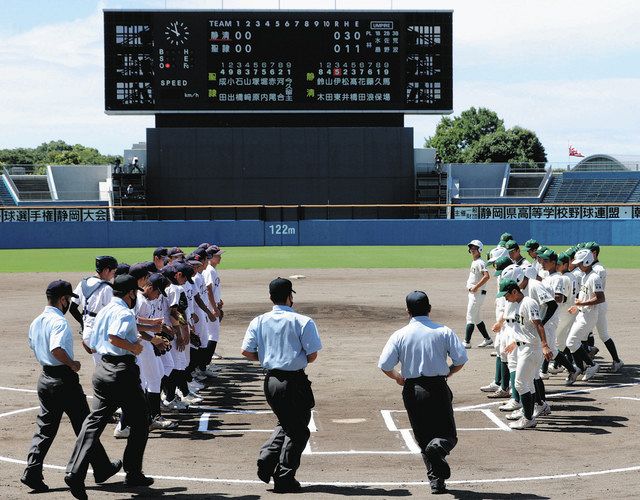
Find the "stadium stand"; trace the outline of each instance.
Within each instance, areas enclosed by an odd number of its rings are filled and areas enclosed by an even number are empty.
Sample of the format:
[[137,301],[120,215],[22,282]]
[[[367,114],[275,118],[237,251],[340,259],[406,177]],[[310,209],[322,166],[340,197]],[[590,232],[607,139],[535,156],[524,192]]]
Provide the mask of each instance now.
[[6,184],[5,176],[4,174],[0,176],[0,206],[15,206],[16,204]]
[[46,175],[13,175],[11,177],[16,188],[17,189],[20,200],[52,200],[49,184]]
[[589,178],[568,175],[566,173],[560,176],[555,176],[543,198],[541,203],[583,203],[587,201],[591,203],[622,203],[630,201],[633,193],[637,196],[640,179],[637,175],[632,178],[608,178],[603,175]]

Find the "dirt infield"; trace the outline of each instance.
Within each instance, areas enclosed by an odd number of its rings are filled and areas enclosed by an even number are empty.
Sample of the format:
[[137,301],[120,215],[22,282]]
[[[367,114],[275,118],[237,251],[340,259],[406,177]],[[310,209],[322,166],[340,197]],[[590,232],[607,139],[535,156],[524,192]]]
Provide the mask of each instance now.
[[[406,293],[418,288],[428,292],[433,306],[432,318],[462,333],[464,329],[466,270],[329,270],[221,271],[225,309],[219,353],[224,356],[221,374],[207,391],[202,408],[168,416],[181,422],[177,432],[151,434],[145,457],[145,473],[160,477],[150,489],[141,489],[134,497],[203,498],[249,498],[276,497],[255,475],[256,452],[275,422],[261,392],[261,369],[239,357],[241,339],[251,318],[269,309],[267,282],[277,275],[305,274],[306,278],[294,282],[298,311],[312,316],[317,322],[324,345],[317,362],[307,368],[316,397],[310,452],[304,455],[298,478],[305,484],[304,495],[312,498],[429,496],[424,465],[413,449],[401,400],[400,388],[377,369],[377,358],[389,335],[407,322],[403,301]],[[640,417],[640,376],[637,363],[640,353],[636,336],[640,313],[637,289],[639,271],[611,270],[608,278],[609,328],[626,366],[621,374],[609,373],[610,358],[600,340],[602,370],[590,383],[580,382],[567,390],[560,375],[545,382],[553,414],[539,419],[537,430],[505,431],[503,414],[477,389],[492,379],[494,362],[487,349],[471,349],[467,366],[451,379],[460,442],[450,457],[452,476],[448,484],[451,498],[632,498],[637,498],[640,485],[639,429]],[[0,484],[3,498],[26,497],[26,489],[18,482],[35,424],[38,402],[34,391],[39,369],[26,342],[28,324],[44,307],[44,286],[59,274],[5,274],[0,281],[0,326],[2,379],[0,383]],[[45,463],[55,466],[66,466],[74,438],[66,418]],[[96,488],[88,476],[89,498],[131,498],[118,477]],[[44,478],[54,491],[41,498],[69,498],[60,468],[47,468]],[[92,360],[80,349],[78,335],[75,355],[83,364],[81,379],[87,395],[91,395]],[[112,457],[120,457],[125,443],[112,437],[113,426],[108,426],[101,440]],[[488,325],[494,318],[492,300],[486,300],[484,311]],[[83,276],[79,274],[65,274],[64,278],[75,283]],[[477,331],[472,341],[474,346],[480,341]],[[220,409],[242,411],[231,414]]]

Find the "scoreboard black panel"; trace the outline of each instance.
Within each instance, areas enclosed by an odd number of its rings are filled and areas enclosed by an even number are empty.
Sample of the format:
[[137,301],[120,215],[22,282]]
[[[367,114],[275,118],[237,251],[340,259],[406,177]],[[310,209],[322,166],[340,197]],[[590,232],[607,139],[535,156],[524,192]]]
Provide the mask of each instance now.
[[105,10],[104,16],[105,58],[105,110],[110,114],[277,112],[311,113],[315,112],[439,114],[452,112],[452,11],[147,11]]

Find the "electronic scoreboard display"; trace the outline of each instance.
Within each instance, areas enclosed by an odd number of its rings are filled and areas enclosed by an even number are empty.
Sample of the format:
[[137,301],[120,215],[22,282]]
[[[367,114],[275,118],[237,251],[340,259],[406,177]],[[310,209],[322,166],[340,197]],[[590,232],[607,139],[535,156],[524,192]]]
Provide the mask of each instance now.
[[452,112],[452,11],[148,11],[104,10],[105,63],[105,110],[111,114],[278,112],[312,113],[317,112],[355,112],[431,114]]

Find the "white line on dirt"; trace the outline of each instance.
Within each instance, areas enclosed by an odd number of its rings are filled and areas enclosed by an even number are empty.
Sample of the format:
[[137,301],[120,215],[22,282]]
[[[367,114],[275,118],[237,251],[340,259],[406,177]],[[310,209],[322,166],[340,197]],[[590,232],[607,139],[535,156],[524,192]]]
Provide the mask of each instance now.
[[0,418],[12,415],[21,413],[40,409],[40,405],[35,407],[25,408],[12,411],[0,414]]
[[10,387],[6,387],[0,386],[0,390],[4,390],[17,392],[36,393],[37,393],[37,390],[27,389],[14,388]]
[[640,401],[640,398],[630,397],[613,397],[610,399],[618,399],[627,400]]
[[500,430],[507,431],[512,431],[512,429],[507,425],[497,416],[489,409],[483,409],[482,412],[483,413],[493,422],[497,425]]

